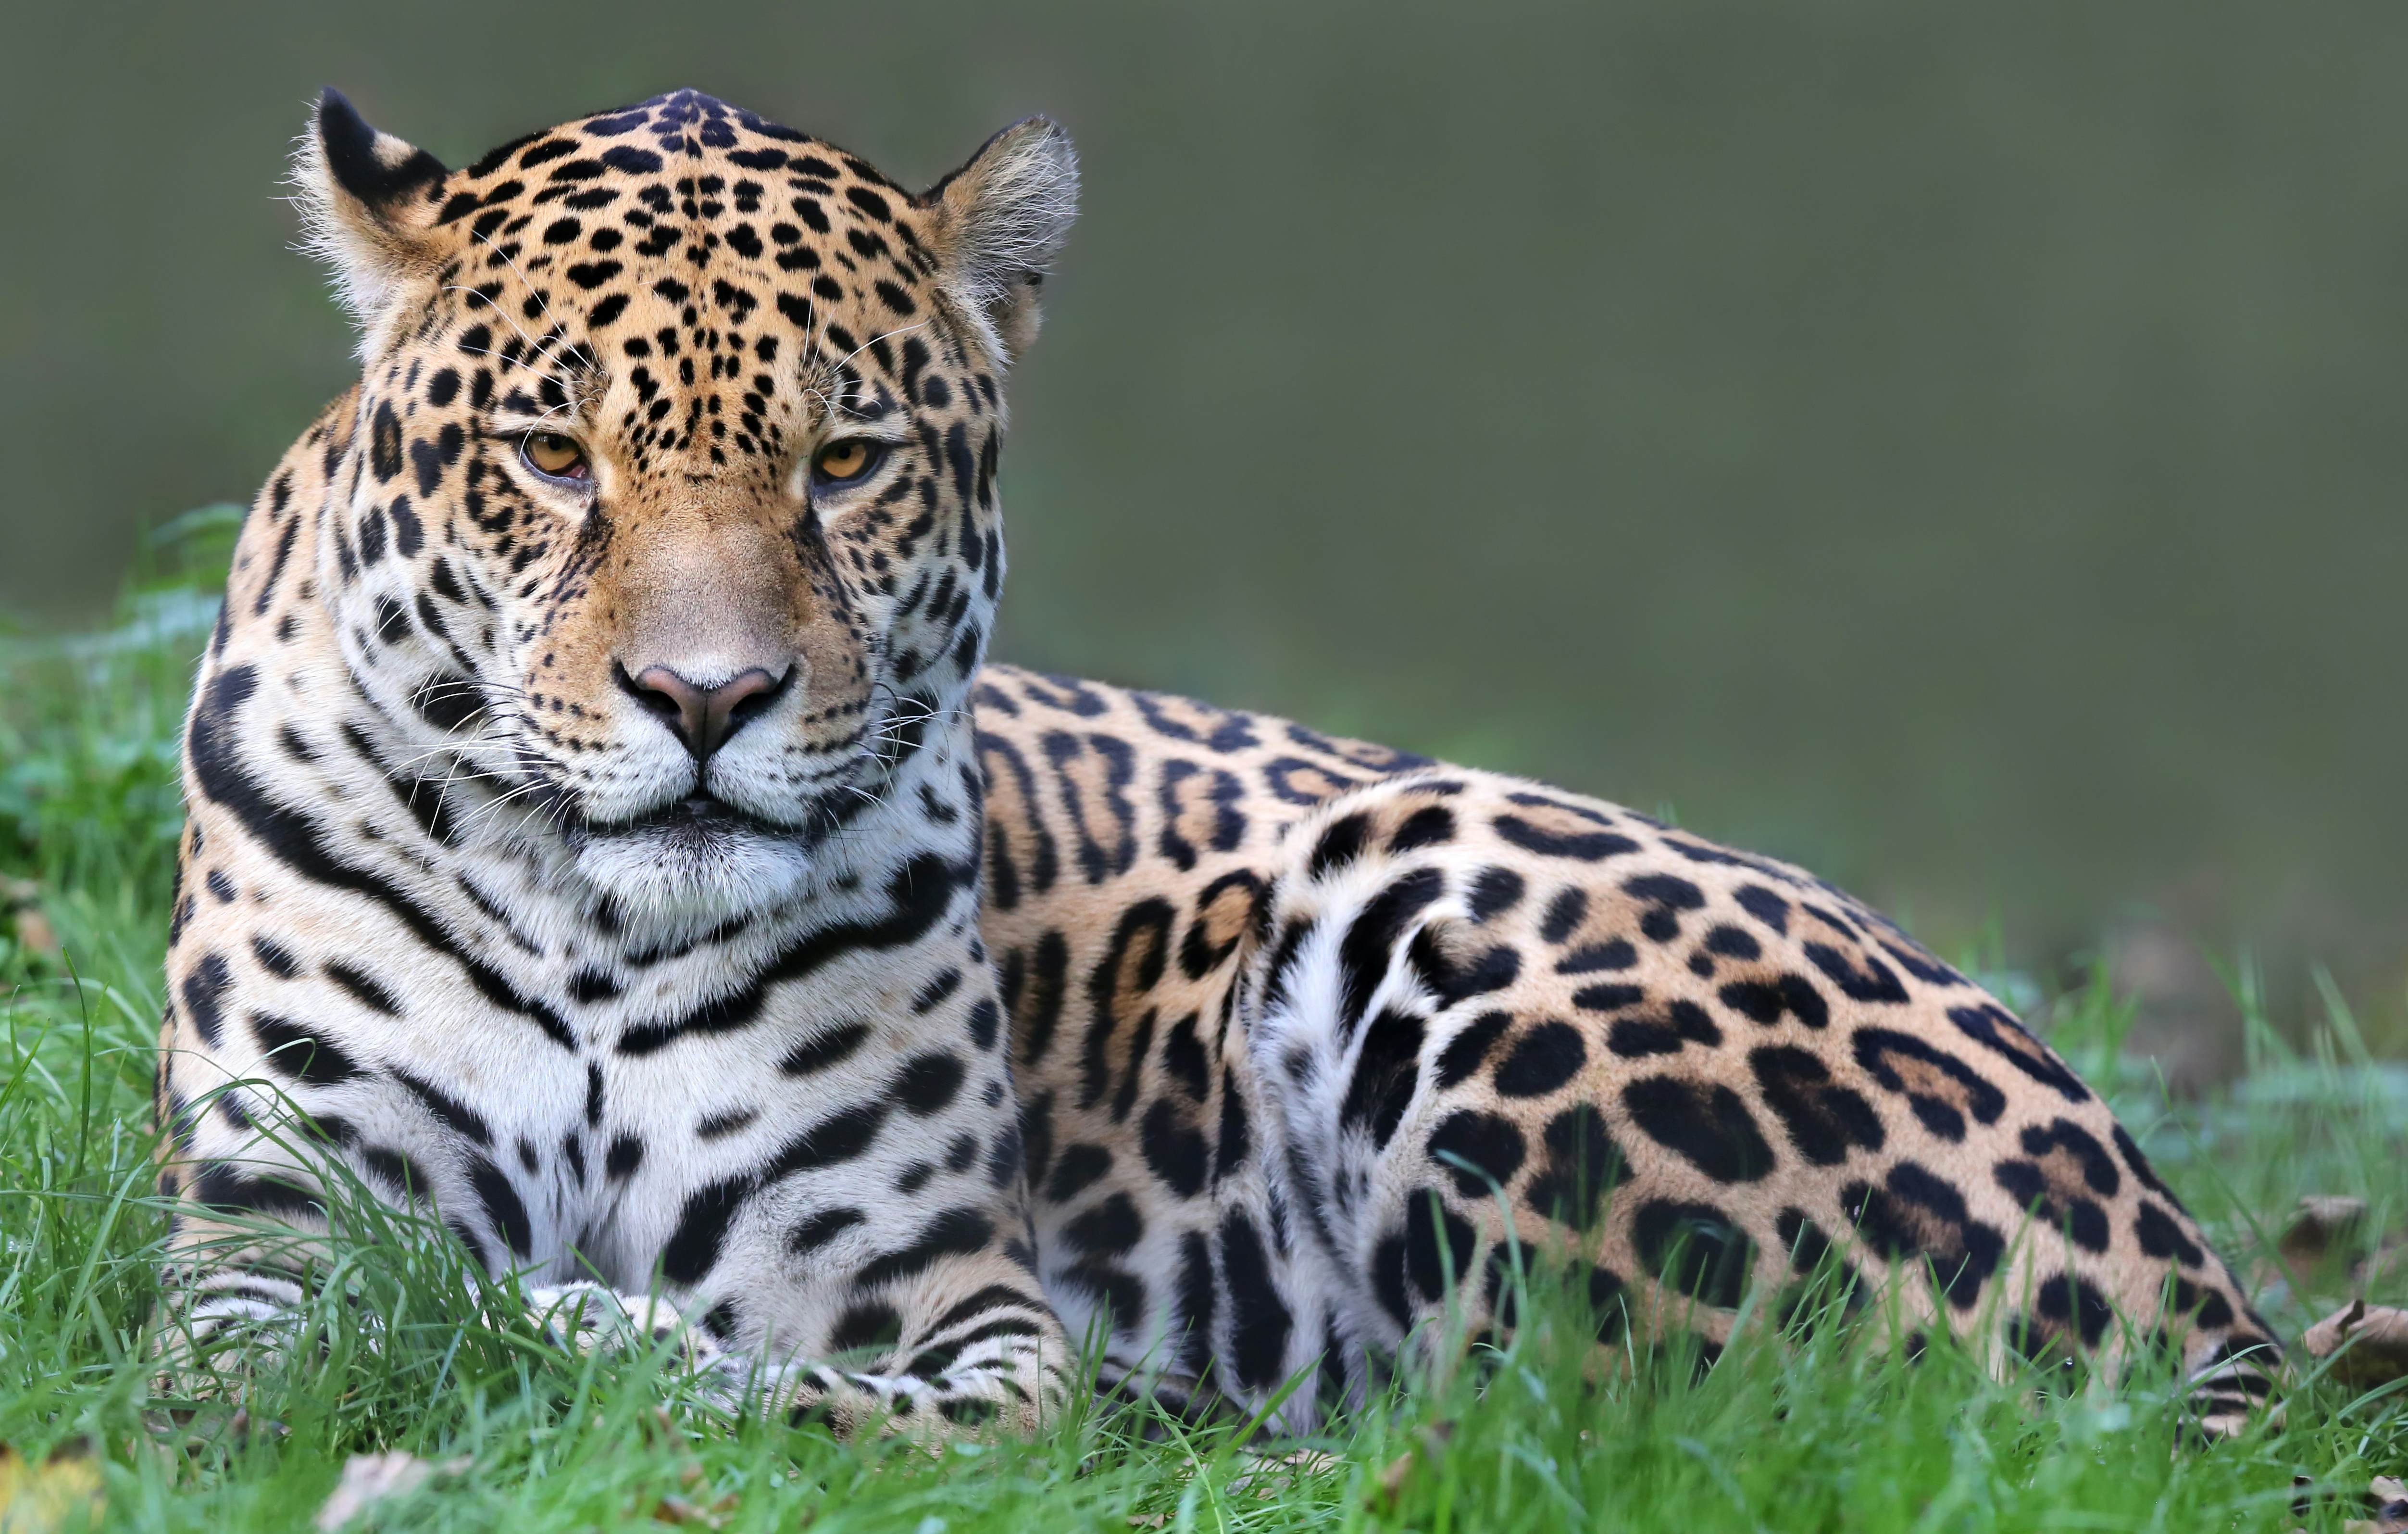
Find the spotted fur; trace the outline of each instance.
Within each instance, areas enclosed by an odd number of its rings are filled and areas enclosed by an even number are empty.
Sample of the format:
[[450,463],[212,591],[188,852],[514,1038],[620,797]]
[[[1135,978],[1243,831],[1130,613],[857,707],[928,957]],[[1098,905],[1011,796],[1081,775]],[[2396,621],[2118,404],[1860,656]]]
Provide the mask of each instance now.
[[2119,1361],[2140,1347],[2173,1349],[2195,1376],[2200,1419],[2229,1429],[2265,1399],[2280,1352],[2227,1267],[2100,1099],[1995,999],[1877,913],[1796,867],[1726,849],[1618,806],[1178,698],[988,666],[975,695],[989,793],[984,926],[1010,1005],[1042,1277],[1072,1332],[1103,1331],[1118,1367],[1182,1392],[1254,1404],[1301,1376],[1282,1410],[1297,1425],[1377,1385],[1411,1335],[1436,1340],[1451,1301],[1471,1335],[1510,1331],[1522,1287],[1540,1271],[1591,1302],[1602,1363],[1637,1339],[1721,1350],[1752,1293],[1775,1322],[1896,1303],[1911,1346],[1944,1328],[2000,1359]]
[[[1005,371],[1035,335],[1037,288],[1076,191],[1068,141],[1041,121],[1007,131],[939,188],[912,195],[844,152],[688,92],[519,139],[457,173],[368,126],[330,93],[301,156],[302,200],[362,328],[363,379],[287,454],[250,517],[185,742],[190,803],[160,1074],[180,1332],[272,1328],[297,1297],[294,1249],[258,1233],[322,1228],[323,1159],[440,1220],[489,1269],[523,1272],[550,1325],[575,1340],[661,1325],[729,1377],[756,1370],[777,1406],[837,1420],[1039,1423],[1060,1397],[1068,1342],[1092,1339],[1116,1385],[1197,1409],[1268,1404],[1296,1427],[1365,1394],[1455,1303],[1473,1332],[1512,1329],[1522,1273],[1543,1264],[1591,1303],[1598,1355],[1683,1331],[1719,1350],[1751,1293],[1790,1315],[1817,1274],[1845,1309],[1890,1299],[1917,1332],[1953,1331],[2004,1358],[2178,1351],[2212,1425],[2236,1424],[2267,1394],[2275,1348],[2226,1268],[2097,1097],[2000,1004],[1870,910],[1794,867],[1720,848],[1614,806],[1192,701],[981,664],[1003,571],[996,473]],[[593,468],[582,492],[538,474],[518,443],[547,429],[575,436]],[[813,454],[853,438],[884,444],[857,486],[821,483]]]

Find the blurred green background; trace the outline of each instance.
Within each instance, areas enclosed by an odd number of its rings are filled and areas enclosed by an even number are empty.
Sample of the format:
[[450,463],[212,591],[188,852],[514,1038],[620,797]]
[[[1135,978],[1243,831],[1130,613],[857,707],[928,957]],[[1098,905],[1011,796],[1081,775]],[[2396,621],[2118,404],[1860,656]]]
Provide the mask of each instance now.
[[0,602],[21,628],[68,625],[105,609],[142,529],[200,502],[244,497],[348,370],[348,336],[276,199],[284,148],[322,83],[451,163],[571,114],[689,83],[847,144],[906,181],[933,180],[1002,123],[1041,109],[1067,123],[1084,154],[1087,208],[1023,376],[1007,471],[1012,571],[1000,653],[1031,664],[1198,693],[1600,793],[1817,866],[1949,944],[2000,930],[2007,957],[2040,968],[2100,952],[2176,1023],[2221,1005],[2192,944],[2264,952],[2278,987],[2328,962],[2372,1011],[2397,1013],[2408,964],[2408,713],[2401,371],[2408,332],[2408,7],[1751,0],[1569,4],[648,4],[17,7],[0,65],[8,237],[0,239]]

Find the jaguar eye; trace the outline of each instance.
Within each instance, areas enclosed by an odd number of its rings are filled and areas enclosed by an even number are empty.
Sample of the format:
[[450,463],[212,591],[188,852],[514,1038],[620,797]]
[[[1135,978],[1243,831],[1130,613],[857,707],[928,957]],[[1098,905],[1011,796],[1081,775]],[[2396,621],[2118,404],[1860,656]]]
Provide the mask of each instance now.
[[572,438],[560,433],[530,432],[523,440],[522,454],[530,468],[549,478],[582,481],[591,479],[590,466],[583,449]]
[[867,476],[882,461],[887,450],[885,444],[867,438],[853,438],[831,444],[821,451],[813,463],[813,479],[822,484],[838,484],[856,481]]

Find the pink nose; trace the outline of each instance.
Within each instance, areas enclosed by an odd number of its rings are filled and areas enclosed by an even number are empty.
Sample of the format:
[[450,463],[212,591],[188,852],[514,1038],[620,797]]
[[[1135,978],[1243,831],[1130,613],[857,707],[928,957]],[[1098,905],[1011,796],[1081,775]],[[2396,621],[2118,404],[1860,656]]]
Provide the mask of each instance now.
[[787,676],[773,676],[765,669],[752,667],[710,688],[697,685],[666,666],[653,664],[629,678],[624,667],[618,668],[622,688],[675,731],[697,761],[707,760],[732,735],[767,708],[783,687]]

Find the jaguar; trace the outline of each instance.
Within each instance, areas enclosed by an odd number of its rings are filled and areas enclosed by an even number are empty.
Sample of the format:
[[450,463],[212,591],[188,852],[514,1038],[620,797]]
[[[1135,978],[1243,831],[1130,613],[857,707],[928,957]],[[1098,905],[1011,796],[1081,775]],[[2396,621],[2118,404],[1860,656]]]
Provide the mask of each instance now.
[[1295,1428],[1369,1398],[1406,1358],[1440,1362],[1512,1334],[1541,1274],[1586,1308],[1590,1368],[1677,1340],[1711,1362],[1748,1314],[1884,1308],[1910,1351],[1947,1333],[2001,1362],[2177,1355],[2202,1423],[2236,1426],[2269,1398],[2281,1352],[2227,1266],[2100,1097],[1997,999],[1874,911],[1809,874],[1588,797],[1182,698],[987,663],[1004,568],[998,483],[1007,376],[1037,336],[1041,291],[1078,202],[1071,142],[1043,118],[1008,127],[942,181],[913,193],[838,148],[689,90],[575,120],[450,169],[326,92],[295,154],[295,202],[358,331],[359,378],[294,444],[250,508],[185,728],[181,843],[155,1101],[171,1224],[161,1330],[179,1349],[272,1348],[348,1190],[410,1212],[580,1346],[658,1336],[764,1409],[862,1430],[1034,1431],[1063,1407],[1084,1349],[1108,1388],[1185,1411],[1260,1411]]

